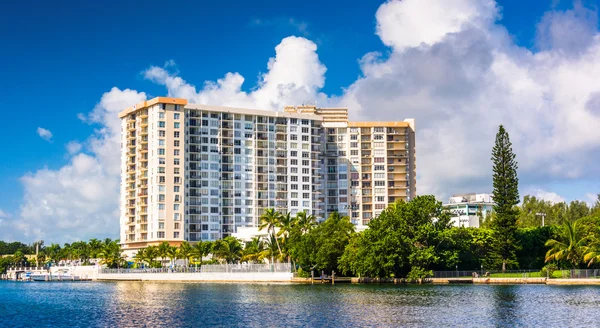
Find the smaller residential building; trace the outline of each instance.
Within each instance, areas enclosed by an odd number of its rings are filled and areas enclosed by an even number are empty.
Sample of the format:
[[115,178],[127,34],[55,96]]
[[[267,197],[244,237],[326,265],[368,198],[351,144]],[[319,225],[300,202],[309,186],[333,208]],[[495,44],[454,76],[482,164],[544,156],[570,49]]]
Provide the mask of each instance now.
[[494,202],[491,194],[479,193],[481,194],[473,193],[468,194],[461,194],[450,197],[448,203],[443,205],[450,213],[452,217],[452,222],[454,226],[461,227],[470,227],[479,228],[481,219],[484,218],[493,211]]

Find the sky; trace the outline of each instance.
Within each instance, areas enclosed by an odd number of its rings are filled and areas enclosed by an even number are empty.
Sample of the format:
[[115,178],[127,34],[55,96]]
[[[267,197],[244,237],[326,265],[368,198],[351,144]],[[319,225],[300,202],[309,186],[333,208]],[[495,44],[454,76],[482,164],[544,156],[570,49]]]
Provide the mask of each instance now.
[[594,200],[600,191],[600,78],[600,34],[598,28],[598,1],[523,0],[283,1],[220,1],[102,1],[64,1],[56,3],[25,1],[7,3],[0,14],[0,73],[0,100],[5,123],[0,133],[0,207],[0,239],[30,241],[41,239],[60,242],[118,236],[119,141],[117,112],[138,101],[164,95],[188,98],[191,102],[275,110],[312,101],[321,106],[347,106],[352,120],[401,120],[415,117],[417,130],[417,194],[435,194],[441,201],[456,193],[491,192],[491,148],[499,124],[506,125],[519,161],[520,195],[532,194],[551,201]]

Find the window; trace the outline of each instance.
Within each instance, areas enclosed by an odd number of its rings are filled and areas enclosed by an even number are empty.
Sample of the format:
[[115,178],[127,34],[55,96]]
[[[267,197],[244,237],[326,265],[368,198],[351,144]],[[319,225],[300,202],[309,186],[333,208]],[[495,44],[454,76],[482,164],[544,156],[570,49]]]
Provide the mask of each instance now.
[[165,121],[159,121],[158,124],[159,127],[162,128],[166,127],[166,125]]
[[179,105],[175,104],[174,106],[174,110],[177,111],[179,110]]
[[164,173],[166,172],[165,167],[158,167],[158,173]]
[[159,222],[158,230],[159,229],[164,229],[164,222]]
[[180,145],[180,141],[179,140],[175,140],[174,142],[174,146],[177,147],[181,146]]
[[163,130],[159,130],[159,137],[165,137],[166,135],[165,131]]
[[174,115],[174,119],[177,120],[181,119],[180,118],[180,114],[179,113],[175,113]]
[[158,204],[158,209],[161,210],[165,210],[165,204]]
[[296,151],[291,151],[290,153],[292,157],[297,157],[297,153],[299,152]]
[[179,230],[180,228],[180,224],[179,222],[175,222],[174,224],[174,228],[175,230]]
[[180,186],[174,186],[174,192],[180,192]]
[[167,104],[163,103],[161,105],[160,103],[160,107],[162,110],[166,110],[166,105]]
[[165,158],[159,158],[159,165],[165,165],[166,163],[166,162]]
[[165,146],[165,140],[163,139],[159,139],[159,146]]
[[180,204],[174,204],[174,207],[173,207],[175,211],[178,211],[180,207]]
[[374,168],[375,171],[381,171],[385,170],[385,166],[383,165],[375,165]]
[[165,177],[163,176],[159,176],[159,183],[165,183],[166,181]]
[[165,233],[164,231],[161,231],[157,232],[157,238],[165,238]]
[[165,113],[164,112],[160,112],[159,115],[159,119],[164,119],[165,117]]
[[297,140],[297,135],[290,135],[290,140],[295,141]]
[[291,206],[296,207],[298,206],[298,201],[292,200],[291,202]]
[[179,131],[175,131],[174,134],[174,138],[179,138],[180,136],[180,132]]
[[308,199],[310,198],[310,193],[303,193],[302,195],[304,196],[301,198]]
[[179,156],[180,154],[180,150],[179,149],[175,149],[174,152],[174,156]]
[[174,165],[180,165],[180,159],[179,158],[175,158],[174,161]]
[[159,148],[158,150],[158,154],[161,155],[165,155],[165,149],[163,148]]
[[165,200],[165,196],[166,198],[165,194],[159,194],[159,202],[164,202]]
[[180,168],[176,167],[175,169],[174,167],[174,174],[178,174],[176,175],[180,174]]
[[180,127],[180,122],[175,122],[174,124],[174,128],[179,129]]

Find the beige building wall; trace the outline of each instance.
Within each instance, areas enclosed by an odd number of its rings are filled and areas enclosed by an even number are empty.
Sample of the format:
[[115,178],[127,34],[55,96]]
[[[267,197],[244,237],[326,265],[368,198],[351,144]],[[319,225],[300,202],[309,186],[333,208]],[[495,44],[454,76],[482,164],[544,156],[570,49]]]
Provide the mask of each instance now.
[[[185,106],[187,101],[175,98],[160,97],[137,104],[118,114],[122,121],[122,155],[121,240],[125,250],[138,248],[167,241],[172,244],[178,244],[183,240],[184,218],[184,187],[185,182],[184,161],[184,148]],[[180,191],[175,191],[178,186]]]

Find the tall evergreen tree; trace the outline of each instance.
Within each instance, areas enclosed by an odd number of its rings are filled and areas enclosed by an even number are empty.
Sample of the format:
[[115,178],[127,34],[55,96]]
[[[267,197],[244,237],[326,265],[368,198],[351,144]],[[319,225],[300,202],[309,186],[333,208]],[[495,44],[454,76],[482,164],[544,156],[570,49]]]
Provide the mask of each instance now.
[[502,271],[505,272],[507,264],[511,264],[516,263],[516,257],[515,253],[519,248],[516,238],[518,211],[515,207],[519,202],[517,169],[518,167],[508,134],[502,125],[500,125],[496,138],[492,153],[493,169],[493,194],[495,217],[491,225],[494,232],[495,241],[494,249],[499,258],[502,262]]

